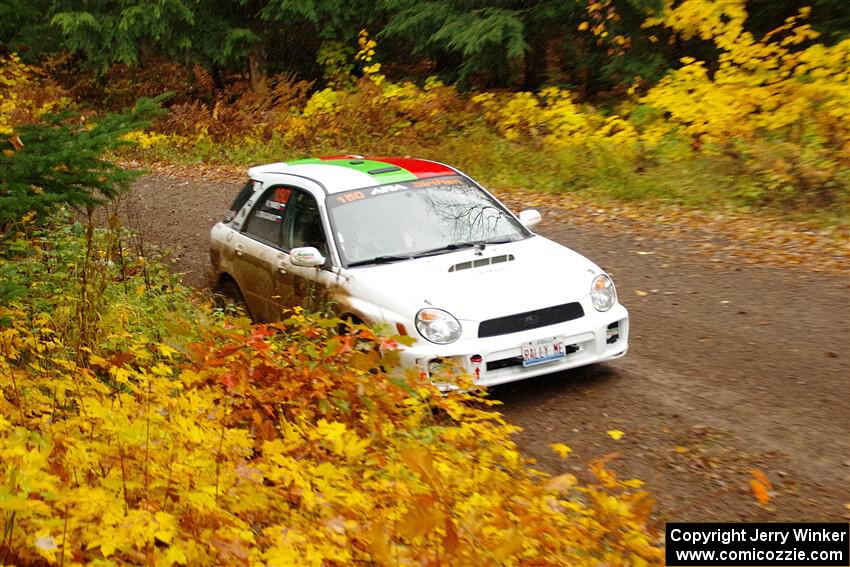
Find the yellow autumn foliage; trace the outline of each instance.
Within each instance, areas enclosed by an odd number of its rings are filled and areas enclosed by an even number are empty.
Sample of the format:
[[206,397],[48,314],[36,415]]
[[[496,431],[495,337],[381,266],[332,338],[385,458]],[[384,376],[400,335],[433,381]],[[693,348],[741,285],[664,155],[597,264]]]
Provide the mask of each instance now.
[[[74,225],[29,242],[28,256],[15,261],[16,273],[28,278],[31,292],[0,308],[0,553],[0,563],[85,565],[335,565],[364,564],[539,565],[660,564],[662,553],[648,518],[653,500],[632,482],[619,480],[599,464],[593,466],[599,482],[585,485],[533,471],[510,437],[518,428],[505,423],[486,398],[458,391],[443,397],[423,376],[392,371],[395,340],[362,327],[343,337],[335,333],[339,321],[313,318],[298,310],[279,325],[251,325],[248,320],[215,315],[173,283],[156,262],[125,263],[113,235],[97,233],[86,286],[99,287],[99,296],[88,295],[86,343],[74,316],[83,287],[79,254],[85,249],[83,227]],[[565,457],[570,449],[559,444],[555,449]]]
[[[758,135],[778,134],[791,139],[807,131],[828,143],[847,144],[850,134],[850,40],[844,40],[832,46],[815,43],[804,49],[796,47],[817,38],[818,34],[807,24],[802,23],[810,9],[804,8],[782,26],[757,39],[744,28],[746,14],[744,1],[685,0],[674,8],[668,3],[662,18],[647,23],[667,25],[687,39],[696,35],[705,40],[713,41],[721,51],[718,70],[710,72],[705,62],[689,57],[683,58],[681,68],[669,74],[640,101],[667,113],[666,125],[669,130],[681,132],[696,139],[724,145],[732,138],[750,142]],[[787,131],[797,126],[798,132]]]
[[6,56],[0,55],[0,136],[7,136],[12,134],[16,125],[37,120],[43,114],[60,110],[70,105],[70,100],[61,89],[45,79],[40,69],[23,63],[16,52]]

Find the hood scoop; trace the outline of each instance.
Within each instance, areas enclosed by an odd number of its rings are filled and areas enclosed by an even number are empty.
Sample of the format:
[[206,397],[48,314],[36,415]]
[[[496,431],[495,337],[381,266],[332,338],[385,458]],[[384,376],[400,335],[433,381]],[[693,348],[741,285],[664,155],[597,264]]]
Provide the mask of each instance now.
[[479,268],[516,260],[513,254],[508,254],[506,255],[495,256],[459,263],[454,265],[449,268],[448,272],[455,272],[475,268]]

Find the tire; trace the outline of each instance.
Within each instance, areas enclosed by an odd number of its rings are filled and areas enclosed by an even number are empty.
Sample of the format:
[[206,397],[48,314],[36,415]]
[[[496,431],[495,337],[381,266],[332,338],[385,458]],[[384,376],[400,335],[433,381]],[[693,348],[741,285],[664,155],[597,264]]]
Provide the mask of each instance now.
[[348,313],[340,317],[343,322],[338,325],[337,330],[337,334],[341,336],[349,334],[349,324],[361,324],[363,323],[361,319],[355,315]]
[[215,306],[220,309],[229,314],[243,314],[251,317],[250,312],[238,285],[233,279],[225,277],[219,280],[213,291],[213,297]]

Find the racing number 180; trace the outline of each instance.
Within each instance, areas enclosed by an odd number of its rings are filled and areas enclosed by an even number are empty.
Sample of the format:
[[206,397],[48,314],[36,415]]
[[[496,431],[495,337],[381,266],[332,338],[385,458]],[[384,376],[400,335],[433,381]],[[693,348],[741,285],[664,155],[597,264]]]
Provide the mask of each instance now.
[[363,199],[365,198],[364,192],[356,191],[357,192],[347,193],[336,197],[337,201],[341,203],[348,203]]

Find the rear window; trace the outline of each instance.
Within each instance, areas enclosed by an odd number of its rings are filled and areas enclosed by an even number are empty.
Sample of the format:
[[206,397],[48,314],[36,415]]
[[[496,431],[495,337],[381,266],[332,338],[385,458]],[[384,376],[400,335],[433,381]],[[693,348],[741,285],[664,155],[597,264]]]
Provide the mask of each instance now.
[[240,191],[230,208],[230,211],[225,216],[225,222],[229,222],[234,218],[236,214],[250,198],[253,193],[257,182],[255,180],[249,179]]

